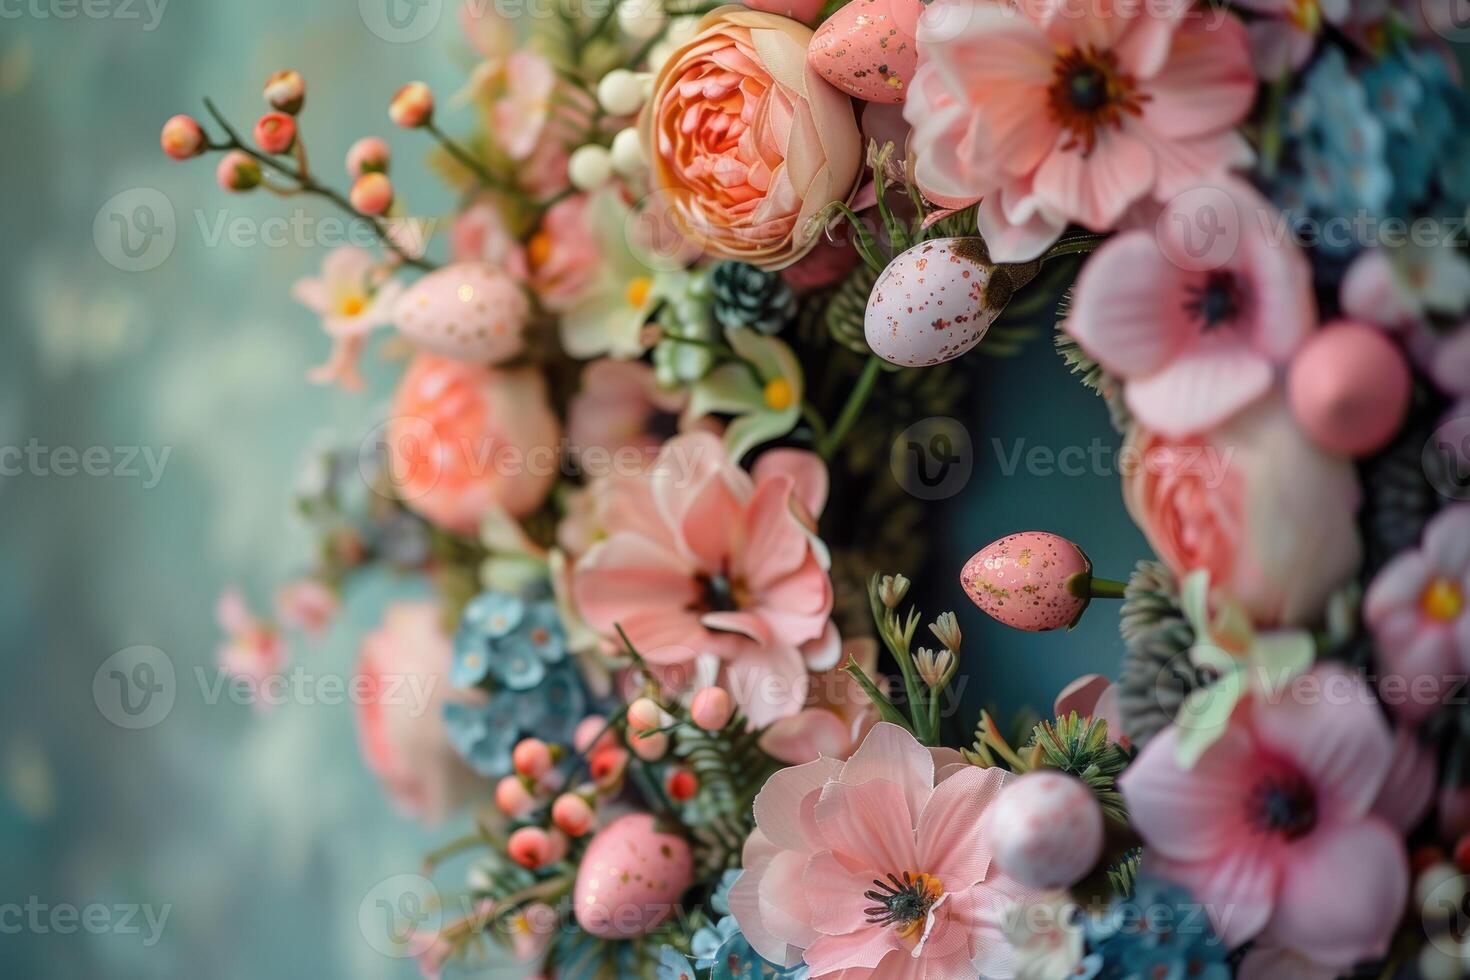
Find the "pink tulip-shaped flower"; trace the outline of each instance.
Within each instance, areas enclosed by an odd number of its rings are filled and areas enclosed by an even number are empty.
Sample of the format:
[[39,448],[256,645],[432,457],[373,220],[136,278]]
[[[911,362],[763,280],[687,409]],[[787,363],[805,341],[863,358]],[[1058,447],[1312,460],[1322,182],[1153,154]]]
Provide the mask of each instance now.
[[825,551],[812,533],[828,492],[826,468],[813,453],[786,449],[767,451],[749,474],[730,461],[718,437],[703,431],[670,439],[646,474],[613,481],[607,492],[606,538],[591,548],[574,570],[572,594],[581,617],[610,643],[619,643],[618,626],[654,668],[686,668],[701,654],[715,654],[723,664],[723,682],[755,727],[798,712],[809,690],[808,667],[802,648],[823,638],[834,602]]
[[918,31],[919,65],[904,109],[913,128],[910,146],[918,184],[930,199],[954,208],[982,199],[978,225],[995,261],[1025,261],[1040,255],[1071,221],[1097,231],[1111,230],[1132,204],[1152,199],[1165,202],[1188,187],[1252,160],[1250,147],[1235,129],[1254,103],[1256,88],[1244,26],[1235,18],[1180,17],[1184,3],[1165,14],[1157,4],[1097,4],[1081,7],[1029,0],[1018,5],[935,0],[921,17]]
[[826,757],[775,773],[754,801],[757,826],[743,847],[744,872],[730,893],[730,908],[751,946],[767,960],[790,966],[805,960],[813,978],[962,980],[1013,975],[1013,956],[1001,930],[1001,920],[1013,902],[1030,903],[1041,896],[997,872],[983,815],[998,795],[1009,774],[999,769],[940,763],[904,729],[885,723],[877,725],[846,763]]
[[1397,687],[1408,695],[1394,700],[1390,707],[1407,722],[1421,721],[1437,707],[1442,696],[1455,689],[1455,677],[1470,670],[1470,552],[1470,504],[1458,504],[1441,512],[1426,527],[1420,549],[1400,553],[1376,575],[1365,596],[1364,615],[1373,633],[1379,666],[1384,673],[1400,677]]
[[[1270,219],[1282,220],[1271,204],[1243,182],[1230,180],[1207,192],[1209,201],[1166,208],[1156,227],[1125,232],[1111,239],[1083,266],[1066,329],[1103,368],[1125,380],[1124,395],[1129,410],[1150,429],[1174,437],[1208,430],[1264,395],[1288,360],[1317,324],[1310,264],[1293,243],[1270,237]],[[1238,240],[1229,256],[1191,262],[1200,245],[1198,230],[1206,207],[1224,213],[1225,230],[1238,229]]]
[[1407,855],[1400,835],[1370,811],[1394,763],[1393,737],[1362,676],[1334,667],[1322,667],[1300,677],[1277,698],[1246,701],[1236,711],[1225,734],[1187,770],[1178,761],[1179,728],[1171,726],[1152,739],[1121,778],[1121,787],[1153,871],[1186,887],[1211,914],[1219,936],[1232,947],[1252,938],[1291,949],[1318,963],[1340,968],[1384,954],[1403,910],[1408,888]]

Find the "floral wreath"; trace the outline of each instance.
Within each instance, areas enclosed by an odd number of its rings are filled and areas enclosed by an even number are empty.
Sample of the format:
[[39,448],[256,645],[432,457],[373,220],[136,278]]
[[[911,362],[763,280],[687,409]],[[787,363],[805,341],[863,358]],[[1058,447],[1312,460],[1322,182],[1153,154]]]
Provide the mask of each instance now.
[[[460,20],[481,61],[450,106],[479,121],[471,138],[449,136],[428,85],[405,84],[388,107],[393,123],[433,138],[432,164],[461,197],[449,221],[412,216],[391,181],[388,143],[364,137],[347,152],[345,193],[307,163],[302,75],[277,72],[248,139],[208,99],[209,125],[178,115],[163,126],[162,149],[178,161],[216,152],[222,189],[322,197],[373,231],[380,248],[338,247],[291,294],[320,317],[332,350],[311,380],[361,389],[358,361],[377,327],[397,330],[379,351],[403,365],[389,411],[362,445],[323,453],[298,504],[321,538],[319,560],[262,617],[232,588],[219,603],[225,669],[262,685],[286,667],[285,630],[322,630],[361,570],[383,564],[432,581],[434,599],[390,604],[360,648],[362,755],[399,809],[432,823],[471,806],[474,830],[426,858],[443,887],[427,921],[390,944],[432,976],[510,957],[547,977],[855,978],[1463,976],[1470,841],[1470,341],[1470,264],[1462,235],[1470,194],[1470,109],[1448,47],[1456,23],[1436,1],[762,0],[710,9],[672,0],[566,3],[517,25],[472,2]],[[1071,628],[1095,601],[1121,600],[1122,664],[1061,690],[1050,717],[957,719],[947,692],[965,664],[959,615],[913,609],[905,576],[928,558],[922,502],[881,449],[912,420],[946,415],[986,370],[1029,340],[1065,289],[1055,347],[1124,437],[1123,499],[1154,551],[1119,582],[1099,577],[1080,546],[1043,530],[1009,534],[953,571],[979,610],[1021,631]],[[406,677],[429,681],[430,703],[409,706],[394,693]]]

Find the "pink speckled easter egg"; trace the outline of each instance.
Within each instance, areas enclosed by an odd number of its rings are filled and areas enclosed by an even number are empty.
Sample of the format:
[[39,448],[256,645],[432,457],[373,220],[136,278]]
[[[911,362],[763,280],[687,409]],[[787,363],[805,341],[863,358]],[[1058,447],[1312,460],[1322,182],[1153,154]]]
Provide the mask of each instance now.
[[529,300],[518,283],[495,266],[484,262],[460,262],[424,275],[400,298],[394,308],[394,323],[398,330],[420,348],[449,358],[476,363],[501,364],[520,354],[524,347],[523,331],[530,312]]
[[934,366],[964,354],[979,343],[1000,311],[988,307],[985,295],[993,267],[985,260],[983,241],[971,238],[949,238],[921,242],[894,258],[878,277],[869,298],[865,316],[865,338],[873,351],[889,362],[908,367]]
[[1401,350],[1378,329],[1354,322],[1341,321],[1327,325],[1311,336],[1294,357],[1288,374],[1289,401],[1298,423],[1313,440],[1328,451],[1353,456],[1365,456],[1383,447],[1398,430],[1409,407],[1412,383],[1408,364]]
[[967,594],[980,609],[1002,623],[1021,630],[1044,631],[1070,626],[1086,607],[1088,599],[1070,594],[1066,587],[1067,580],[1077,573],[1091,571],[1091,562],[1076,545],[1064,538],[1048,532],[1028,531],[1013,534],[991,543],[971,557],[961,571],[961,584]]
[[690,849],[684,838],[656,831],[653,817],[647,814],[632,814],[617,819],[597,833],[588,846],[577,873],[573,894],[575,919],[586,932],[603,939],[627,939],[647,933],[671,915],[694,876]]
[[850,95],[867,102],[902,103],[917,66],[916,25],[924,7],[922,0],[853,0],[838,10],[819,27],[810,41],[807,54],[808,64],[832,85]]
[[1039,889],[1065,888],[1074,884],[1095,867],[1102,853],[1104,833],[1102,811],[1092,791],[1078,779],[1057,770],[1034,770],[1009,782],[985,814],[995,863],[1003,873],[1026,886]]

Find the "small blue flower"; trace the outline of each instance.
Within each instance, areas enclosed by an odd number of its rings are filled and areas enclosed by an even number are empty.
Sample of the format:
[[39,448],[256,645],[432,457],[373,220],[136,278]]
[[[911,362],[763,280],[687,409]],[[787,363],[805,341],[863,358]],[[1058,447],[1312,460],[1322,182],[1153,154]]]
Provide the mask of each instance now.
[[666,945],[661,948],[656,973],[657,980],[695,980],[696,974],[695,970],[686,957],[681,954],[672,946]]
[[696,930],[691,939],[690,952],[698,969],[708,969],[712,967],[722,948],[730,938],[740,933],[738,923],[733,916],[727,915],[712,925],[708,925]]
[[709,903],[711,908],[717,915],[726,916],[731,914],[729,902],[730,891],[742,875],[742,869],[731,869],[725,871],[722,875],[718,885],[712,894]]
[[511,752],[522,738],[535,737],[554,744],[570,745],[577,724],[586,714],[587,696],[574,666],[569,660],[551,666],[540,684],[525,691],[510,689],[497,690],[485,704],[448,703],[444,709],[444,719],[451,744],[475,771],[490,777],[504,776],[512,771]]
[[520,737],[512,703],[513,697],[507,694],[496,694],[487,705],[474,705],[452,702],[445,705],[443,717],[450,742],[456,750],[475,771],[488,776],[506,775],[511,769],[511,752]]
[[767,961],[752,949],[743,935],[736,930],[717,951],[711,970],[710,980],[806,980],[810,970],[803,964],[788,968]]
[[548,675],[548,667],[563,661],[566,655],[565,633],[553,600],[529,601],[509,593],[490,591],[477,596],[465,608],[454,642],[454,661],[450,679],[457,687],[475,687],[491,677],[497,686],[519,691],[529,691],[541,685]]
[[1104,980],[1150,980],[1154,978],[1203,978],[1207,980],[1226,980],[1231,975],[1226,964],[1227,947],[1213,932],[1205,909],[1179,886],[1146,875],[1138,879],[1131,897],[1114,901],[1103,913],[1084,920],[1084,932],[1091,955],[1082,962],[1091,972],[1081,974]]
[[525,614],[525,604],[521,599],[508,593],[491,591],[479,594],[466,605],[461,618],[461,626],[474,631],[488,639],[498,639],[506,636],[519,625]]

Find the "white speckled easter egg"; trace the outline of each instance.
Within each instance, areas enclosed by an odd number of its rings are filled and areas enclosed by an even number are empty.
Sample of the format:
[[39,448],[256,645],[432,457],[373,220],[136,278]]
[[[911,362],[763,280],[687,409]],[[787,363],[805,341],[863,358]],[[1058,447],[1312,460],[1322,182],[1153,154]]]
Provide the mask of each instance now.
[[831,84],[848,94],[864,101],[897,104],[903,103],[917,64],[916,26],[924,7],[922,0],[853,0],[836,11],[815,31],[808,48],[808,63]]
[[1076,883],[1094,867],[1102,854],[1104,830],[1101,809],[1092,791],[1078,779],[1058,771],[1041,769],[1030,772],[1009,782],[986,813],[995,864],[1005,874],[1026,886],[1041,889],[1064,888]]
[[573,894],[575,919],[586,932],[603,939],[627,939],[647,933],[671,915],[694,876],[690,848],[683,838],[656,830],[653,816],[633,813],[615,820],[596,834],[588,846],[577,873]]
[[523,330],[530,311],[529,300],[519,284],[497,267],[483,262],[460,262],[424,275],[401,297],[393,309],[396,329],[422,349],[465,362],[501,364],[520,354],[524,346]]
[[872,350],[890,363],[910,367],[933,366],[953,359],[976,347],[1000,311],[987,303],[987,290],[994,267],[988,261],[982,240],[975,238],[949,238],[921,242],[894,258],[879,276],[870,295],[865,316],[865,337]]

